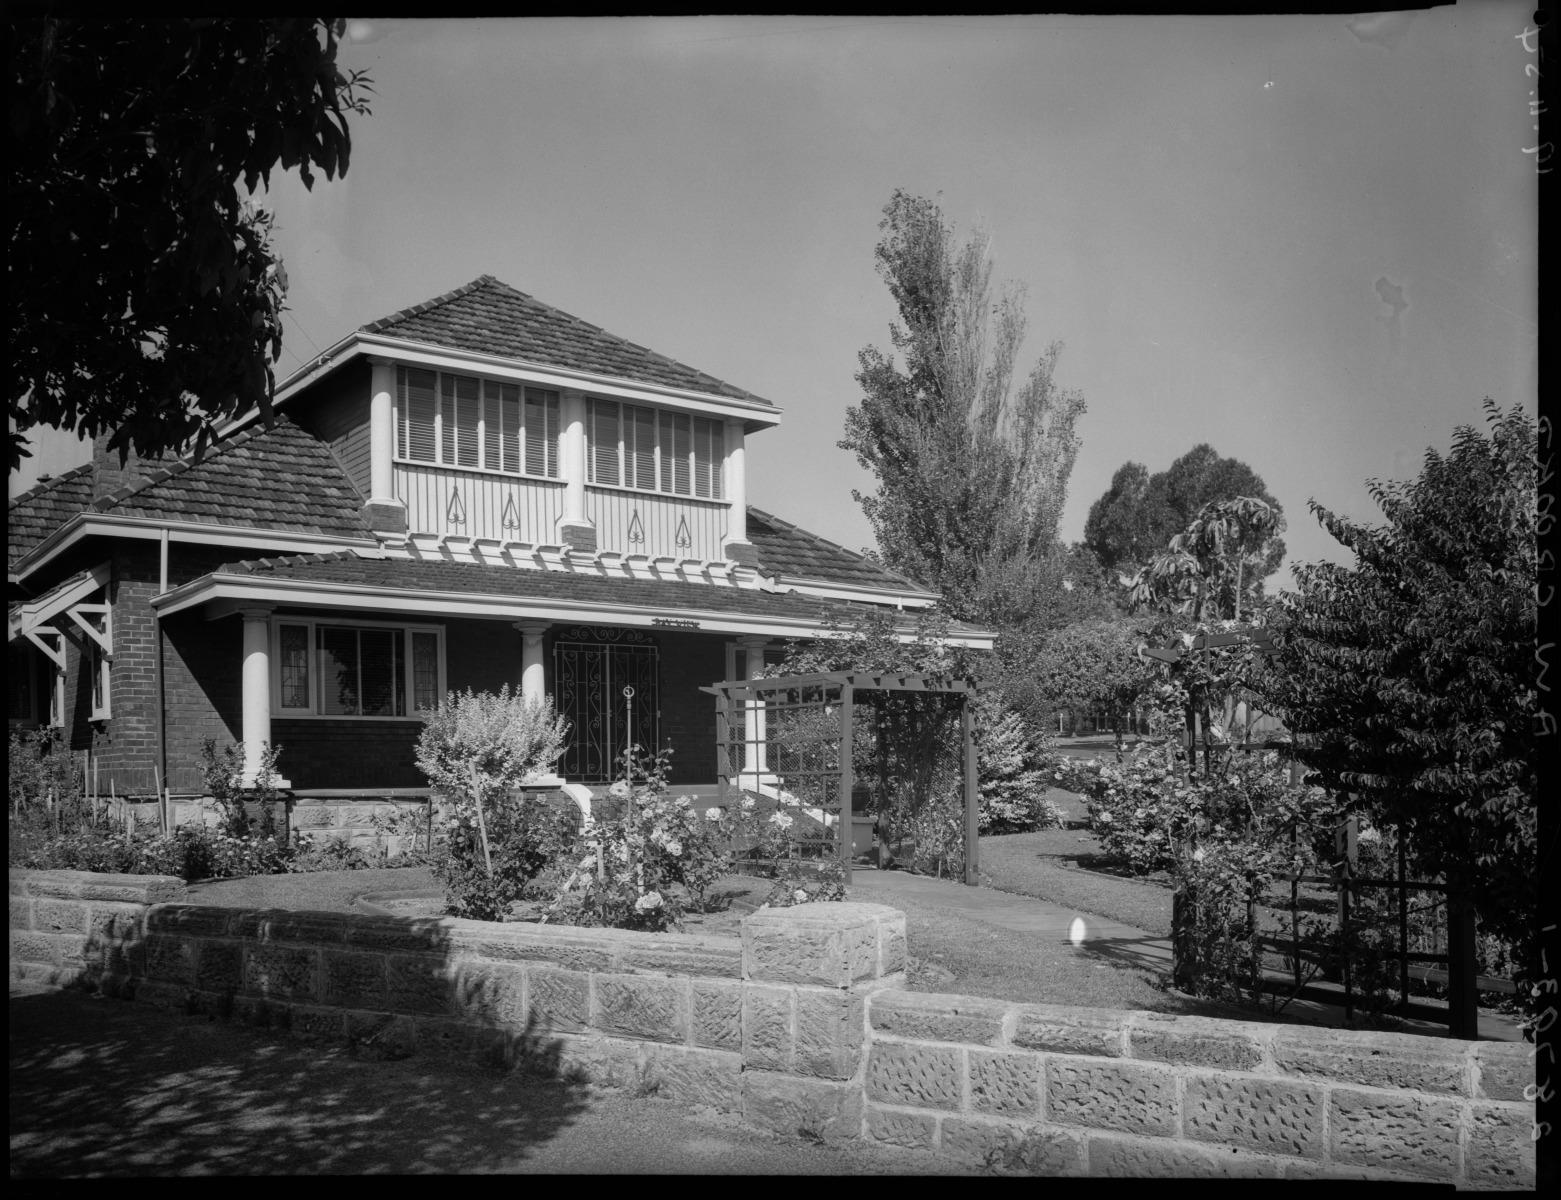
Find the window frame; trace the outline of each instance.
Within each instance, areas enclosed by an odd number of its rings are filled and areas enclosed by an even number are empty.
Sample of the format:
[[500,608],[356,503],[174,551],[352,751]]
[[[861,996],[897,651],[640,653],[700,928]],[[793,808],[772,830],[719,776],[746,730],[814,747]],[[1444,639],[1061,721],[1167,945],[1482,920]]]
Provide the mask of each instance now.
[[[503,380],[477,374],[398,364],[392,402],[392,459],[394,463],[516,479],[563,483],[563,398],[560,390],[514,380]],[[434,459],[413,458],[408,430],[407,372],[423,371],[434,376],[432,440]],[[452,430],[445,430],[446,395],[460,404],[460,379],[477,382],[475,402],[477,418],[471,427],[477,440],[474,450],[475,464],[459,462],[463,450],[459,420]],[[542,395],[542,474],[531,473],[526,466],[529,455],[527,426],[528,392]],[[504,469],[503,388],[512,387],[517,390],[516,469]],[[492,436],[497,445],[498,467],[486,466],[490,454],[488,420],[490,401],[500,420],[500,429]],[[447,439],[453,461],[445,461]]]
[[[730,504],[726,471],[727,441],[724,420],[681,410],[586,395],[584,416],[586,484],[592,487],[621,490],[679,500]],[[607,448],[596,436],[598,406],[615,406],[617,483],[597,479],[597,451]],[[631,451],[626,430],[635,429],[634,441],[638,443],[640,423],[633,415],[645,412],[651,413],[650,426],[654,440],[649,452],[654,478],[650,486],[639,483],[637,469],[634,484],[626,483],[638,445]],[[698,454],[701,440],[709,447],[708,470],[701,473]],[[676,490],[679,464],[685,468],[688,492]],[[674,453],[679,436],[689,439],[686,456]],[[686,431],[676,428],[679,416],[689,422]],[[701,475],[710,494],[700,495]],[[720,454],[714,453],[715,445],[720,444]],[[704,439],[699,435],[703,423]]]
[[[426,623],[309,616],[299,617],[273,614],[270,622],[269,641],[270,650],[271,712],[273,719],[300,720],[395,722],[425,721],[443,704],[447,691],[446,626]],[[321,626],[400,631],[404,635],[402,672],[404,693],[409,710],[403,715],[366,715],[328,714],[320,711],[319,698],[320,662],[317,630]],[[309,676],[308,686],[309,702],[307,708],[282,706],[282,679],[281,630],[283,626],[305,627]],[[416,709],[414,662],[411,635],[417,633],[435,635],[437,672],[434,709]]]

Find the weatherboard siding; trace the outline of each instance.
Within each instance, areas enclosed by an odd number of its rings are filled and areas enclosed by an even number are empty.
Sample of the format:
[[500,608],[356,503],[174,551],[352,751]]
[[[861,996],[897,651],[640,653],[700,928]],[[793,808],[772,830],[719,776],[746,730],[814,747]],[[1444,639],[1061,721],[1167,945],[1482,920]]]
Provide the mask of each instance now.
[[[407,506],[408,531],[547,544],[557,541],[557,523],[563,512],[563,482],[491,475],[397,462],[394,469],[395,491]],[[505,526],[505,515],[508,506],[516,524]],[[451,520],[453,514],[465,519]]]
[[[585,507],[586,515],[595,524],[598,549],[628,554],[721,561],[725,556],[723,549],[730,505],[724,502],[662,496],[653,493],[587,486]],[[686,544],[679,545],[679,525],[686,527]],[[631,540],[631,531],[644,538],[638,541]],[[636,513],[639,518],[638,530],[634,529]]]

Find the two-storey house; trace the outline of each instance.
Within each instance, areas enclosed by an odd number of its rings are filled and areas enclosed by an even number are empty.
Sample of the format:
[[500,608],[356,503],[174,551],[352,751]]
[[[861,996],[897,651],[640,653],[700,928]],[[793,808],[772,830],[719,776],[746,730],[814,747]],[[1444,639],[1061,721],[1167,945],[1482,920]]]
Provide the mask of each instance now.
[[[937,600],[922,586],[747,504],[750,443],[782,420],[773,403],[617,337],[488,277],[353,331],[279,386],[272,428],[250,413],[200,459],[121,463],[99,445],[91,463],[36,486],[9,506],[11,723],[61,725],[74,749],[86,751],[101,793],[198,792],[201,741],[242,742],[252,771],[262,742],[281,746],[280,771],[298,797],[365,795],[425,786],[413,757],[421,721],[450,690],[512,688],[553,699],[572,725],[560,780],[589,786],[610,780],[626,743],[673,749],[673,782],[706,785],[716,779],[715,700],[700,687],[758,672],[785,639],[820,635],[835,604],[887,606],[908,614]],[[990,647],[989,632],[959,627],[966,645]]]

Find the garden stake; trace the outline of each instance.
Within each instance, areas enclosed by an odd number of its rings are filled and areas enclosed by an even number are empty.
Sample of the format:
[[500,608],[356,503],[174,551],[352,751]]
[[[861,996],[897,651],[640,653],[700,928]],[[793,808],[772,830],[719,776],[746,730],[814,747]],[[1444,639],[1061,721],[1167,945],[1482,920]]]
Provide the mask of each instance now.
[[472,764],[470,768],[472,792],[478,820],[480,838],[483,850],[486,870],[490,883],[493,877],[488,838],[486,833],[484,816],[482,806],[481,794],[476,765]]

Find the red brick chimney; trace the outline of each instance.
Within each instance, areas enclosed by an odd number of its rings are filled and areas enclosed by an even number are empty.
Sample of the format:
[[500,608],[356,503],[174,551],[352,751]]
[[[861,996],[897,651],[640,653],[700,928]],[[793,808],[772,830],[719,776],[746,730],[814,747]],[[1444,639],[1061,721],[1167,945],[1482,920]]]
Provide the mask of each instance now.
[[[118,450],[110,450],[107,444],[111,435],[105,431],[93,439],[94,500],[110,495],[122,487],[132,485],[161,466],[165,460],[162,456],[147,458],[130,451],[122,467]],[[175,456],[168,456],[167,461],[172,461]]]

